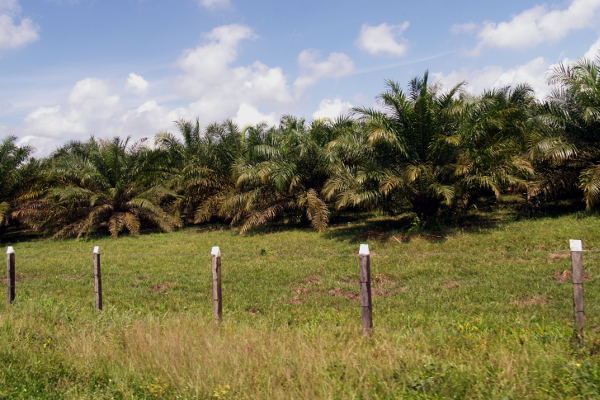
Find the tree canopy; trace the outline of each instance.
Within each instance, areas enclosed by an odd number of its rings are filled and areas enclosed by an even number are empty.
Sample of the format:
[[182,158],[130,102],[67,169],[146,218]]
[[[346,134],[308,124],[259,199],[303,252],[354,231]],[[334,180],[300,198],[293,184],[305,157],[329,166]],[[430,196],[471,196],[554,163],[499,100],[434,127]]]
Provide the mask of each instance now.
[[135,235],[145,230],[171,231],[185,225],[220,220],[244,232],[272,222],[303,224],[323,232],[332,218],[341,213],[373,211],[395,215],[410,213],[419,223],[466,213],[480,201],[493,201],[506,194],[518,195],[529,208],[568,198],[590,211],[600,208],[600,59],[556,66],[550,80],[555,90],[546,100],[537,99],[528,84],[487,90],[479,95],[467,94],[462,83],[444,90],[430,80],[428,72],[411,80],[405,88],[396,81],[387,81],[375,107],[356,107],[350,114],[333,120],[310,121],[287,115],[275,126],[260,125],[240,127],[230,121],[202,125],[199,120],[174,122],[178,133],[158,132],[152,141],[131,142],[129,138],[97,139],[68,143],[44,159],[33,159],[31,147],[18,145],[17,137],[7,137],[0,142],[0,235],[10,227],[22,227],[58,238],[106,233],[116,236],[125,232]]

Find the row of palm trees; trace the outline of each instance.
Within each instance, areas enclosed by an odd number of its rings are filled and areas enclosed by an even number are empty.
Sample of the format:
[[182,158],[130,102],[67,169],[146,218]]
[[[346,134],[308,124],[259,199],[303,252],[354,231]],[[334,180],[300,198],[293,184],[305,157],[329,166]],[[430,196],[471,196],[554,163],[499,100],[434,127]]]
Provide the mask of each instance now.
[[478,96],[467,95],[461,83],[446,91],[430,83],[428,74],[411,80],[406,91],[396,82],[388,81],[377,108],[355,108],[350,116],[311,122],[285,115],[276,126],[257,125],[241,129],[230,121],[201,128],[199,121],[177,121],[178,134],[160,133],[151,141],[132,142],[119,138],[68,143],[45,159],[31,159],[31,148],[17,145],[14,136],[0,142],[0,234],[12,225],[61,238],[107,232],[116,237],[123,232],[134,234],[150,228],[168,232],[187,224],[216,220],[227,222],[244,232],[273,221],[308,224],[320,231],[326,229],[332,216],[339,212],[378,211],[394,215],[411,212],[419,224],[467,211],[483,198],[497,198],[506,193],[521,194],[531,207],[566,198],[581,202],[590,211],[600,206],[600,59],[557,67],[551,78],[556,90],[545,102],[538,101],[528,85],[489,90]]

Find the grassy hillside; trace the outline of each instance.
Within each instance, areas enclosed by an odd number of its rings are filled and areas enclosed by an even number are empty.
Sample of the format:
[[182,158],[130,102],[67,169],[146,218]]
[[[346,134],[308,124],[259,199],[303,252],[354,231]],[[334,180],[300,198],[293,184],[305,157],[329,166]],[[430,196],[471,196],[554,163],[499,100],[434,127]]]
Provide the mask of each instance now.
[[[241,236],[233,232],[190,229],[174,233],[84,241],[31,241],[14,244],[17,252],[17,304],[10,306],[0,303],[0,398],[5,399],[167,399],[280,399],[455,398],[504,399],[597,398],[600,394],[600,252],[599,217],[563,217],[527,220],[443,234],[409,235],[394,232],[395,221],[370,221],[360,224],[338,225],[323,235],[306,230],[286,230]],[[570,238],[583,238],[585,248],[595,250],[585,254],[587,335],[586,348],[578,349],[572,342],[572,287],[563,271],[569,269],[568,242]],[[370,341],[360,336],[360,312],[357,299],[358,243],[370,243],[373,253],[375,335]],[[212,324],[210,292],[210,247],[220,245],[223,255],[224,322],[219,328]],[[102,246],[106,310],[99,314],[93,310],[91,255],[93,245]]]

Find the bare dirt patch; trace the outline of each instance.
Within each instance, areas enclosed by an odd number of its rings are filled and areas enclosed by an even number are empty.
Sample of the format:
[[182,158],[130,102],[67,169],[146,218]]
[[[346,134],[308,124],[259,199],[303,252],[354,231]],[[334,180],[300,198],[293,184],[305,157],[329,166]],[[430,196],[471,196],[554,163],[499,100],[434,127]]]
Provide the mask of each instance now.
[[311,289],[310,291],[307,287],[300,286],[302,287],[296,287],[292,289],[293,296],[289,303],[293,305],[297,305],[302,304],[304,300],[311,293]]
[[551,260],[566,259],[570,258],[570,253],[564,253],[560,252],[562,253],[552,253],[549,255],[549,259]]
[[[384,274],[377,274],[372,277],[371,283],[372,285],[372,295],[375,297],[386,297],[397,293],[406,291],[408,288],[400,285],[397,279],[392,276]],[[344,278],[340,279],[341,283],[354,286],[357,288],[352,290],[338,287],[330,290],[328,292],[331,296],[338,297],[343,297],[357,302],[360,299],[358,286],[359,284],[358,277],[355,278]]]
[[373,292],[373,296],[384,297],[389,296],[397,293],[406,291],[408,287],[401,286],[396,278],[389,275],[383,274],[377,274],[372,278]]
[[319,276],[309,276],[304,279],[304,282],[309,283],[320,283],[322,282],[322,278]]
[[289,304],[296,305],[302,304],[305,298],[306,298],[311,294],[319,290],[313,287],[322,284],[322,277],[315,275],[305,277],[302,282],[299,286],[292,288],[293,295],[291,300],[290,300]]
[[[570,270],[565,270],[561,271],[555,271],[552,275],[553,278],[558,281],[562,283],[565,283],[572,282],[572,271]],[[590,280],[591,278],[590,274],[584,273],[584,281]]]
[[175,284],[174,282],[165,282],[163,283],[157,284],[151,287],[151,289],[153,292],[160,293],[164,292],[168,289],[176,285]]
[[383,274],[377,274],[372,278],[372,282],[374,286],[396,286],[397,284],[397,280],[393,277],[389,275]]
[[377,287],[373,289],[373,295],[377,297],[385,297],[408,290],[408,287],[397,287],[386,289],[388,288],[377,288]]
[[261,313],[260,310],[259,310],[255,308],[247,308],[246,310],[250,315],[254,317],[260,314]]
[[352,291],[338,287],[333,289],[329,290],[329,294],[334,297],[343,297],[349,300],[354,301],[358,301],[360,297],[358,293],[359,292]]
[[[320,276],[308,276],[303,280],[299,286],[292,288],[292,297],[289,303],[293,305],[302,304],[307,297],[315,293],[323,293],[326,289],[320,285],[324,282]],[[385,274],[377,274],[372,277],[372,295],[375,297],[386,297],[397,293],[406,291],[407,287],[401,286],[395,277]],[[359,292],[359,283],[358,276],[354,277],[347,277],[339,279],[340,286],[329,289],[326,293],[334,297],[338,297],[347,299],[351,301],[359,301],[360,297]]]
[[[15,277],[15,281],[18,282],[19,282],[23,281],[26,277],[25,275],[18,273],[16,273]],[[6,278],[2,278],[0,281],[2,283],[7,283],[8,281],[8,279]]]
[[462,286],[462,285],[460,282],[456,281],[450,281],[443,283],[442,286],[447,289],[451,289],[456,288]]

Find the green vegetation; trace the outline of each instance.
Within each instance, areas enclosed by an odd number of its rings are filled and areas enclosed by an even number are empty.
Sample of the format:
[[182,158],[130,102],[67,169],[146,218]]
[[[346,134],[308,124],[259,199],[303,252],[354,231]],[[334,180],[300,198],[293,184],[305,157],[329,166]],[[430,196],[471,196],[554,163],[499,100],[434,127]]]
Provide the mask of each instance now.
[[[551,81],[557,86],[552,97],[540,102],[527,85],[488,91],[479,96],[468,95],[459,85],[445,93],[429,82],[428,73],[411,81],[407,92],[391,80],[380,97],[381,109],[356,108],[351,116],[310,122],[291,116],[283,117],[278,126],[239,127],[228,121],[201,128],[199,121],[177,121],[180,137],[167,132],[156,134],[153,145],[121,138],[69,143],[43,159],[31,159],[32,148],[18,146],[13,136],[0,141],[0,243],[17,244],[17,304],[0,303],[0,399],[317,399],[592,399],[600,396],[600,314],[597,264],[600,260],[597,211],[600,204],[600,59],[557,68]],[[586,271],[587,337],[583,348],[572,343],[572,318],[567,239],[584,238]],[[356,283],[358,242],[373,244],[375,335],[371,340],[360,336]],[[225,322],[215,327],[210,314],[209,248],[219,244],[223,251]],[[99,314],[92,308],[91,246],[102,246],[106,309]]]
[[[12,306],[0,302],[0,398],[13,399],[203,399],[376,398],[455,399],[596,399],[600,390],[600,296],[597,265],[600,261],[597,217],[564,216],[507,222],[495,219],[484,229],[481,221],[472,228],[436,234],[410,234],[398,227],[410,223],[410,218],[390,220],[378,218],[334,226],[324,233],[282,227],[274,231],[240,235],[231,230],[198,231],[191,228],[172,233],[89,240],[29,241],[17,243],[17,302]],[[581,350],[573,343],[571,285],[563,271],[569,269],[568,238],[584,238],[585,248],[596,250],[585,254],[587,331],[586,345]],[[358,243],[365,241],[372,245],[375,335],[371,340],[361,337],[358,299]],[[210,247],[219,244],[223,250],[224,323],[219,327],[213,325],[211,311]],[[101,314],[93,310],[92,246],[101,245],[104,269],[105,309]]]
[[135,235],[146,230],[169,232],[182,226],[208,222],[229,223],[243,233],[273,222],[312,227],[322,233],[340,214],[376,212],[395,217],[409,213],[415,225],[424,228],[445,224],[507,194],[519,196],[529,213],[539,213],[565,199],[587,211],[597,210],[600,200],[600,58],[557,67],[551,80],[556,92],[541,102],[527,85],[490,90],[478,96],[468,95],[460,84],[445,93],[429,81],[428,73],[409,82],[407,92],[396,82],[388,81],[377,108],[356,108],[351,115],[334,120],[318,120],[310,123],[292,116],[283,116],[278,126],[255,125],[241,129],[232,122],[214,123],[202,129],[199,121],[177,121],[181,137],[167,132],[156,134],[153,147],[144,140],[131,145],[127,139],[100,140],[93,138],[84,143],[69,143],[40,161],[28,160],[31,149],[17,146],[14,138],[6,138],[0,147],[0,170],[7,178],[0,186],[0,234],[11,231],[50,235],[58,238],[127,233]]

